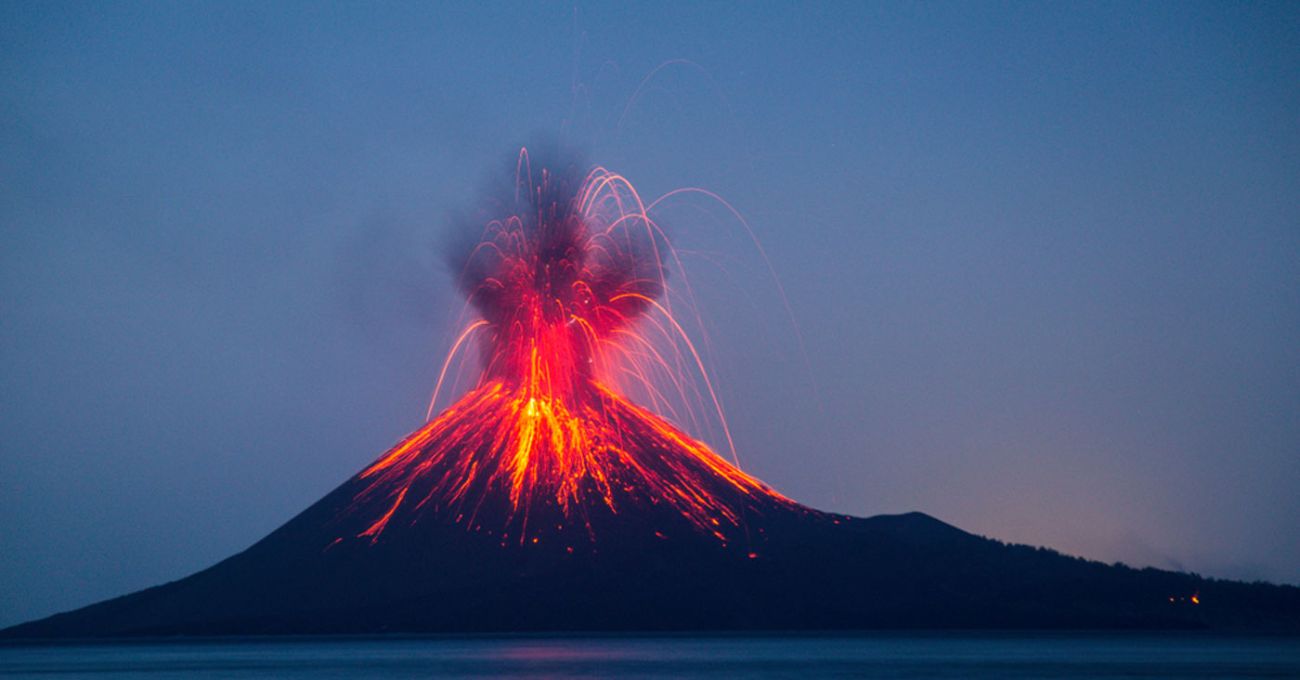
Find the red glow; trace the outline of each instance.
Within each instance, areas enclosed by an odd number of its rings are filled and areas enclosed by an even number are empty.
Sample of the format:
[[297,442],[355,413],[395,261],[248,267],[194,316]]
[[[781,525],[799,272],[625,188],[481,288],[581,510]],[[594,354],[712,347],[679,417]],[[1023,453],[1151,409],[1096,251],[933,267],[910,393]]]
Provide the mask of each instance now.
[[[626,178],[598,167],[582,177],[546,168],[534,174],[526,151],[519,158],[514,212],[487,221],[480,239],[466,255],[460,283],[477,317],[465,325],[440,370],[430,412],[445,386],[450,366],[472,338],[477,342],[482,367],[475,385],[459,400],[360,473],[367,486],[355,497],[351,512],[384,513],[371,519],[358,537],[376,541],[394,521],[414,523],[433,511],[475,531],[498,532],[502,539],[528,544],[544,543],[551,528],[563,531],[565,522],[591,531],[590,513],[596,508],[617,514],[624,500],[634,496],[676,511],[698,529],[726,542],[729,529],[741,526],[743,509],[758,503],[791,503],[667,420],[699,423],[702,411],[714,415],[734,458],[734,446],[702,357],[675,315],[670,301],[665,263],[678,261],[670,242],[648,214],[646,205]],[[480,512],[501,499],[508,499],[506,526],[482,526]],[[633,404],[630,393],[647,400],[647,408]],[[528,522],[545,510],[544,522]]]

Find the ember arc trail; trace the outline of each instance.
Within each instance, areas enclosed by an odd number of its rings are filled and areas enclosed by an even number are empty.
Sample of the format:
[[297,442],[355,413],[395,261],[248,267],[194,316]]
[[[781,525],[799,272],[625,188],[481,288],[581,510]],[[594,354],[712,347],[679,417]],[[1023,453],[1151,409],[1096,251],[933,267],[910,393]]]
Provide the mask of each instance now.
[[[616,514],[638,505],[675,511],[691,526],[724,542],[744,526],[744,514],[773,506],[798,507],[672,423],[699,421],[715,415],[734,458],[734,446],[704,362],[666,297],[669,262],[680,258],[628,179],[601,167],[586,170],[575,163],[536,166],[525,148],[519,155],[510,192],[480,226],[481,235],[452,259],[471,315],[443,364],[430,407],[431,413],[453,364],[473,342],[480,360],[476,383],[463,397],[361,472],[362,489],[343,513],[354,527],[358,513],[369,513],[360,532],[338,536],[332,545],[352,540],[379,542],[391,526],[447,521],[499,538],[502,545],[561,540],[567,549],[596,540],[592,513]],[[649,403],[638,406],[629,395],[639,395]]]

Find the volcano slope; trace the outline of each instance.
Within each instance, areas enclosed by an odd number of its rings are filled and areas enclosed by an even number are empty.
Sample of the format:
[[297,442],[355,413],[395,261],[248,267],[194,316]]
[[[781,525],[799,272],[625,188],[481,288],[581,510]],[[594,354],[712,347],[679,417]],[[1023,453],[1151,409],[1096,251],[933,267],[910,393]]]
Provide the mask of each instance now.
[[[488,464],[484,455],[440,456],[447,423],[460,422],[456,411],[431,423],[279,529],[240,554],[185,579],[2,631],[5,638],[538,631],[799,630],[894,628],[1194,628],[1300,630],[1300,588],[1208,580],[1193,575],[1102,564],[977,537],[919,513],[863,519],[818,512],[783,498],[714,455],[705,465],[680,445],[694,443],[662,421],[652,421],[658,429],[629,436],[630,460],[606,468],[603,482],[587,477],[565,507],[554,492],[512,500],[513,478],[454,474]],[[664,499],[674,492],[702,501],[702,516]],[[685,485],[665,490],[652,483],[666,478]],[[626,418],[652,417],[626,403]],[[462,400],[491,399],[492,388]]]

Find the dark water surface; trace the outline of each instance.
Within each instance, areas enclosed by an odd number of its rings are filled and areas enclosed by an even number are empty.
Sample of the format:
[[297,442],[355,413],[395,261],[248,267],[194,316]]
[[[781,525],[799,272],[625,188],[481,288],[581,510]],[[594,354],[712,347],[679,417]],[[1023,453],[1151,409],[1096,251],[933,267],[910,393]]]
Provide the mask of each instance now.
[[1232,637],[1191,634],[1112,633],[1082,634],[981,633],[880,633],[855,636],[659,637],[568,637],[316,639],[140,643],[63,646],[0,647],[0,678],[397,678],[480,677],[690,678],[837,677],[899,678],[1300,678],[1300,637]]

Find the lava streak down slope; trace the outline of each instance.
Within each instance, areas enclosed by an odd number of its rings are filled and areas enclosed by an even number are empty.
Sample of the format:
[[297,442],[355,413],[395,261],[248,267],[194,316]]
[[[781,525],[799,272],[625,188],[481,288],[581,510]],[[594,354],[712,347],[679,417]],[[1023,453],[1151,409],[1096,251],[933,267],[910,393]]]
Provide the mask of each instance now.
[[829,629],[899,627],[1258,627],[1300,630],[1300,588],[1207,581],[1192,575],[1114,567],[980,538],[919,514],[862,519],[825,513],[796,504],[747,474],[673,423],[701,423],[711,411],[729,448],[732,439],[700,354],[676,317],[666,264],[676,258],[670,242],[626,179],[600,168],[582,173],[574,163],[534,168],[525,152],[517,161],[512,185],[452,264],[475,317],[466,324],[440,374],[433,404],[460,348],[475,342],[480,363],[477,380],[460,399],[318,502],[246,551],[185,579],[3,631],[8,638],[160,635],[605,630]]
[[594,514],[643,513],[658,506],[674,509],[692,528],[725,543],[743,530],[745,515],[794,504],[730,464],[668,423],[610,392],[591,386],[589,401],[559,400],[496,381],[477,389],[362,472],[355,481],[363,487],[339,513],[341,519],[376,517],[376,503],[388,508],[358,533],[345,520],[330,547],[359,538],[377,544],[391,525],[431,523],[463,524],[466,530],[499,537],[502,548],[511,543],[563,542],[568,552],[598,542]]

